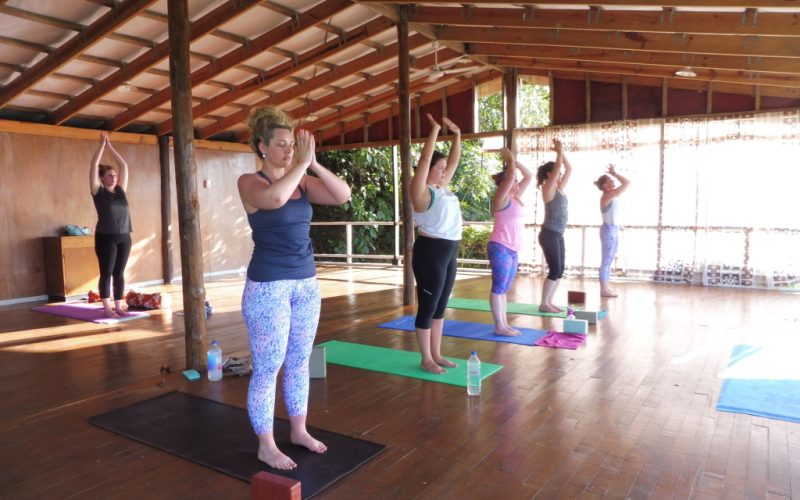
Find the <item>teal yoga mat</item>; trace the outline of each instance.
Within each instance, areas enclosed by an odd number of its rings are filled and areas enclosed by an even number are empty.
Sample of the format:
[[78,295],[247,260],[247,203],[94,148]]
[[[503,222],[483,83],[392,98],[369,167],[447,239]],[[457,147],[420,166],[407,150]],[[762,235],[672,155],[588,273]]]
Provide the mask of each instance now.
[[[563,312],[555,313],[542,312],[538,310],[539,304],[507,303],[507,313],[514,314],[518,314],[565,318],[567,306],[561,306],[564,310]],[[488,300],[451,297],[448,302],[448,308],[491,312],[491,307]],[[607,314],[606,310],[602,310],[598,312],[598,319],[604,318]]]
[[[329,341],[318,345],[326,347],[326,360],[331,363],[340,365],[430,381],[466,387],[466,381],[467,359],[446,358],[458,364],[457,368],[447,368],[447,373],[437,375],[423,370],[420,366],[420,354],[416,352],[338,341]],[[482,362],[481,367],[482,380],[501,370],[503,365]]]

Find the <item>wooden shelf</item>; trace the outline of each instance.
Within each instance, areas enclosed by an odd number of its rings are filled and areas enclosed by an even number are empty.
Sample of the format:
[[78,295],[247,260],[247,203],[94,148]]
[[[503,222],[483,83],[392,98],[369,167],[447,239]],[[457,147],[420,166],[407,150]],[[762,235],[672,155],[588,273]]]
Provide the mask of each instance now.
[[94,236],[67,236],[43,237],[46,283],[47,293],[50,298],[64,300],[70,296],[86,294],[90,289],[97,288],[99,276],[99,267],[95,252]]

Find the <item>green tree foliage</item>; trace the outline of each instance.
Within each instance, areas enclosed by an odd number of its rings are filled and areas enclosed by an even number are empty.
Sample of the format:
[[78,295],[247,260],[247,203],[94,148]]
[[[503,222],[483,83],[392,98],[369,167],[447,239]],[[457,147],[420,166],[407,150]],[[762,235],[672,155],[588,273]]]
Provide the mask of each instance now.
[[519,96],[518,101],[520,105],[519,120],[519,126],[523,128],[536,128],[548,126],[550,123],[549,113],[550,105],[550,88],[546,85],[537,85],[521,84],[518,88]]
[[478,130],[482,132],[487,131],[498,131],[503,130],[503,96],[502,91],[478,98]]

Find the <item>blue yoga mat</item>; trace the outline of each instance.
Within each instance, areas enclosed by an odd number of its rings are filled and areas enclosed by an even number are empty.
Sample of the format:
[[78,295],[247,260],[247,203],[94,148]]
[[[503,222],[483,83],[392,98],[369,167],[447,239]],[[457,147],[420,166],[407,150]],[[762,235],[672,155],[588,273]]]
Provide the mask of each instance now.
[[[494,333],[494,324],[475,323],[453,320],[445,320],[443,334],[446,336],[510,343],[532,346],[539,339],[548,333],[546,330],[542,330],[514,327],[522,333],[518,336],[513,337],[498,335]],[[404,316],[377,326],[383,328],[407,331],[415,331],[415,316]]]
[[741,413],[800,423],[800,366],[798,366],[796,350],[781,346],[762,346],[736,345],[732,350],[727,369],[720,374],[724,379],[716,410]]

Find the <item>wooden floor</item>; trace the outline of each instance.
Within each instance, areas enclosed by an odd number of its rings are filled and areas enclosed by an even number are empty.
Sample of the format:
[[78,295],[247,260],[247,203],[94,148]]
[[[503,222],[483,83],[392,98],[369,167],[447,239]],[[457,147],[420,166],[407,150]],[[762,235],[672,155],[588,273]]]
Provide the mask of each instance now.
[[[800,424],[714,410],[722,382],[718,377],[734,344],[786,340],[798,336],[799,297],[788,293],[619,282],[620,297],[602,301],[610,315],[591,330],[584,347],[570,351],[444,337],[444,354],[464,359],[475,349],[482,360],[504,365],[503,370],[486,380],[480,398],[468,398],[464,388],[330,365],[325,379],[311,381],[309,425],[386,444],[386,451],[319,495],[326,499],[381,498],[490,498],[494,499],[559,498],[800,498]],[[28,304],[0,309],[0,498],[249,498],[249,484],[87,424],[91,416],[175,389],[244,407],[248,379],[226,377],[221,383],[187,382],[177,373],[161,376],[161,364],[184,368],[183,320],[179,305],[144,319],[109,327],[35,313]],[[377,324],[414,310],[402,307],[401,274],[396,268],[319,268],[324,299],[318,342],[335,339],[416,351],[413,334],[375,328]],[[207,294],[216,311],[208,321],[209,337],[218,339],[226,355],[247,354],[247,340],[239,305],[243,283],[238,277],[207,283]],[[486,298],[490,279],[478,274],[461,274],[454,290],[457,297]],[[541,279],[521,275],[509,301],[537,302]],[[556,297],[566,298],[566,290],[586,290],[590,305],[601,305],[597,281],[565,280]],[[512,316],[514,325],[538,328],[557,327],[558,321],[533,316]],[[490,323],[489,313],[448,309],[448,318]],[[178,305],[180,287],[170,287]],[[286,417],[280,401],[277,415]]]

